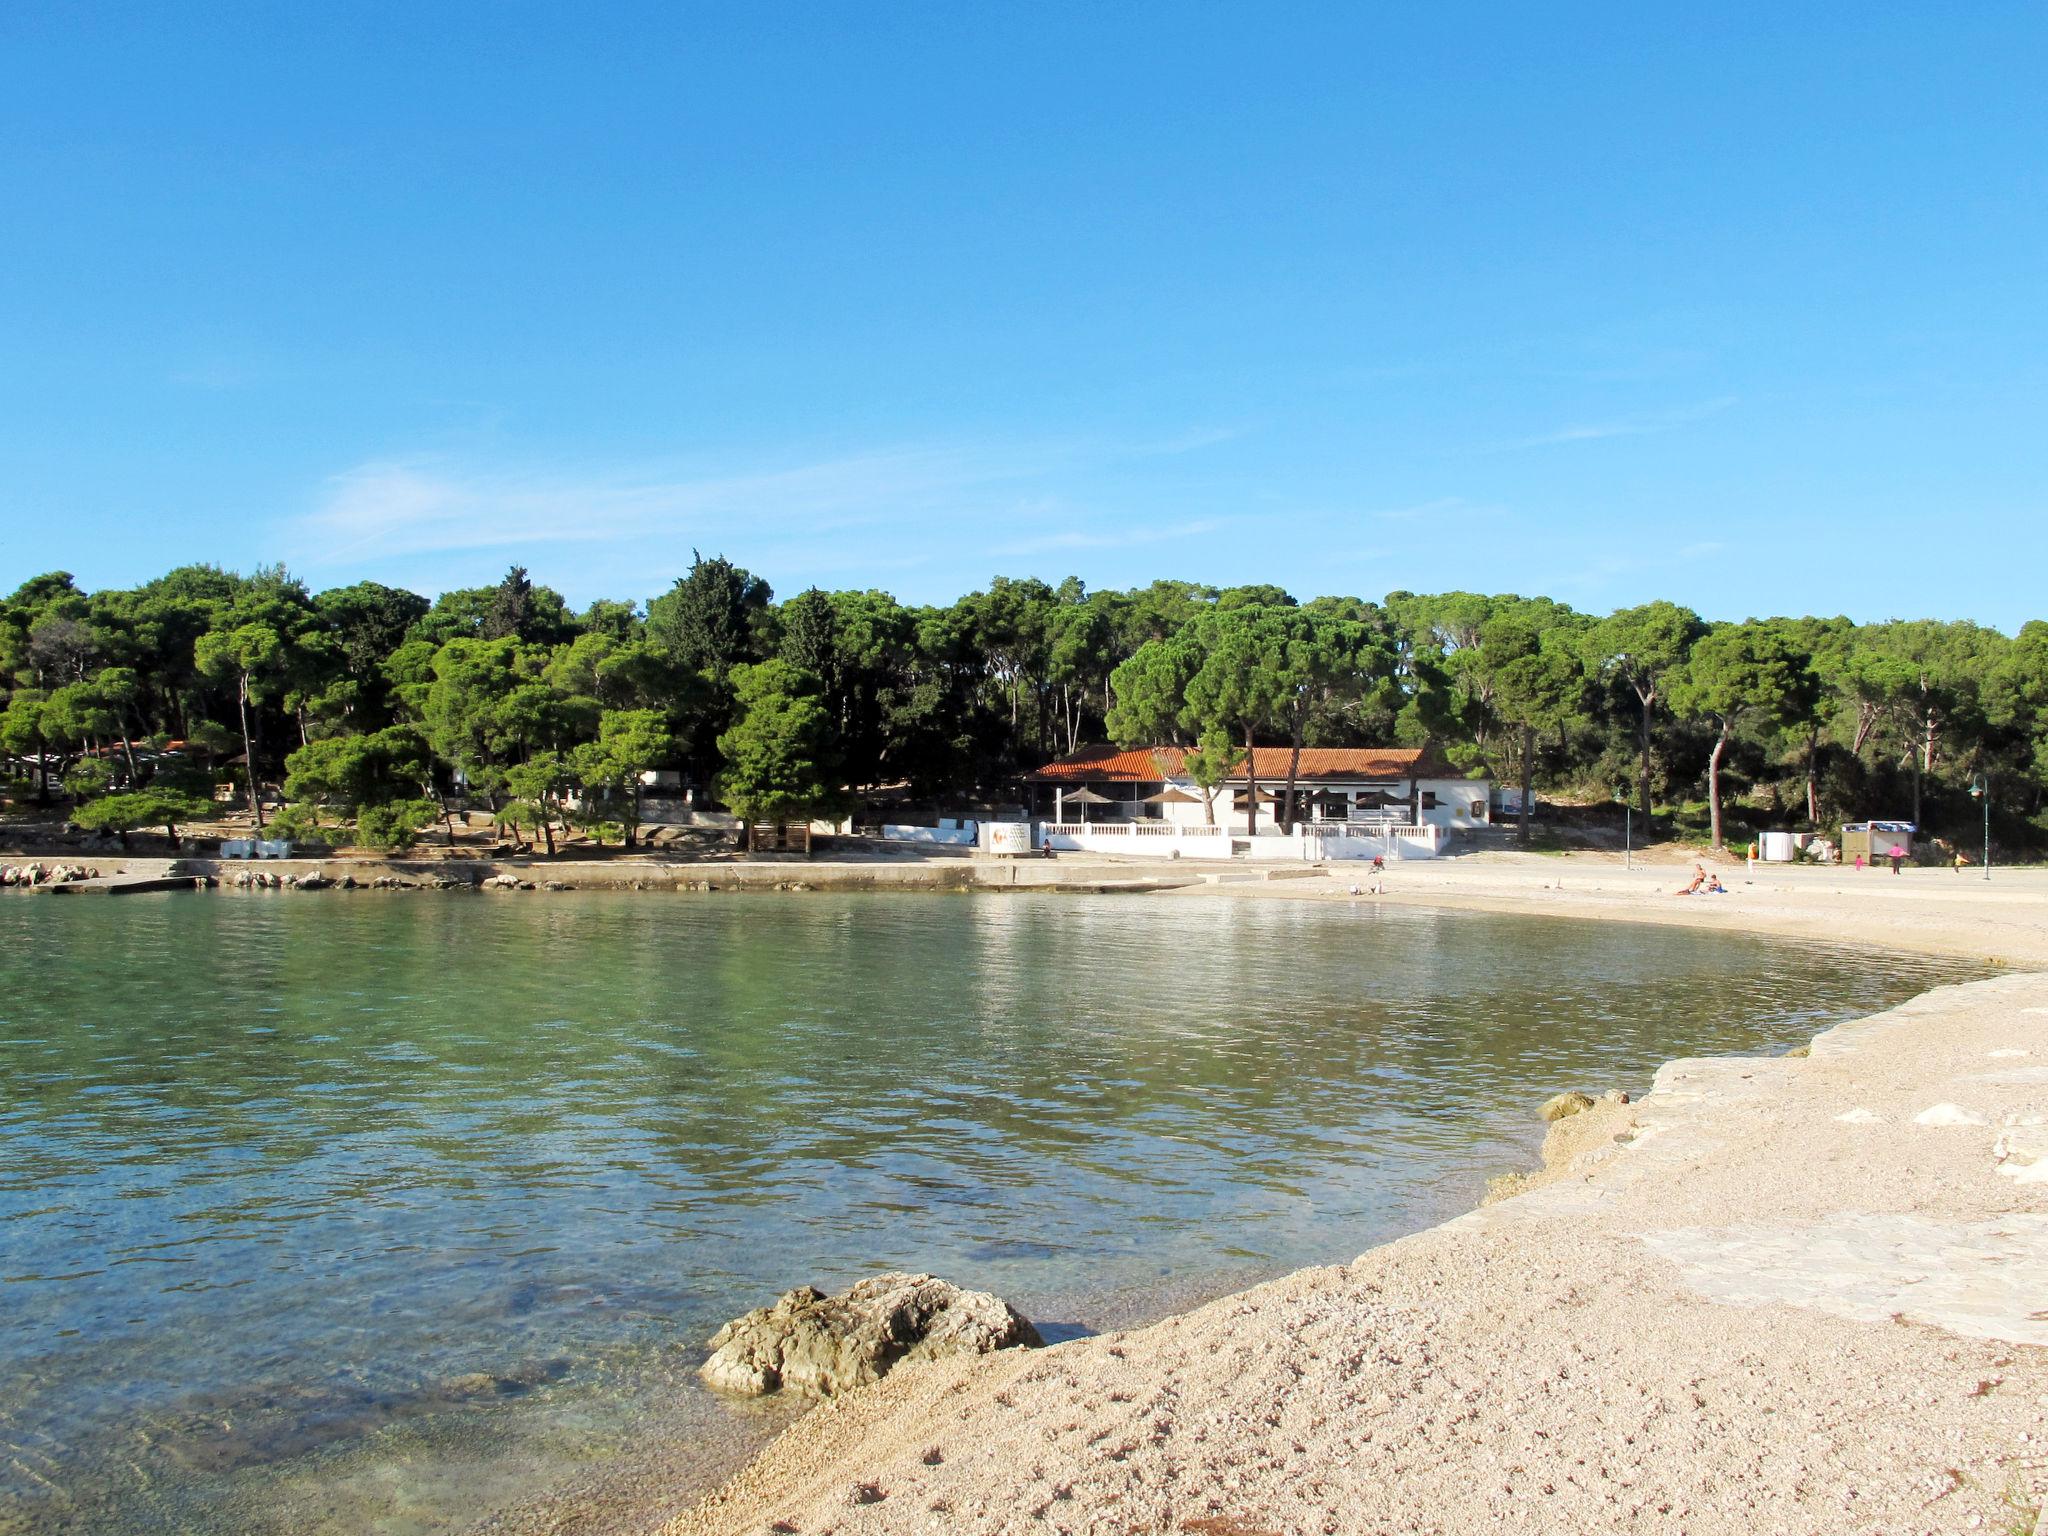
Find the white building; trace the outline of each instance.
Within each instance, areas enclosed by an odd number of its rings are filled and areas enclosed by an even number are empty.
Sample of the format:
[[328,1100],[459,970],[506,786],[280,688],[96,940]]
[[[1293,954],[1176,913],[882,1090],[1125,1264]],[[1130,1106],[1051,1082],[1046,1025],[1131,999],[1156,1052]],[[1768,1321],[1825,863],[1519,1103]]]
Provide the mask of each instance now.
[[[1052,847],[1154,854],[1177,848],[1186,856],[1226,854],[1315,858],[1434,855],[1456,833],[1489,823],[1490,784],[1416,748],[1304,748],[1296,763],[1289,747],[1259,747],[1249,775],[1243,764],[1209,795],[1186,774],[1178,748],[1120,749],[1105,746],[1085,749],[1041,768],[1026,779],[1030,811]],[[1257,838],[1252,837],[1252,779],[1257,785]],[[1292,767],[1294,815],[1283,805]],[[1289,854],[1267,844],[1283,837],[1295,847]]]

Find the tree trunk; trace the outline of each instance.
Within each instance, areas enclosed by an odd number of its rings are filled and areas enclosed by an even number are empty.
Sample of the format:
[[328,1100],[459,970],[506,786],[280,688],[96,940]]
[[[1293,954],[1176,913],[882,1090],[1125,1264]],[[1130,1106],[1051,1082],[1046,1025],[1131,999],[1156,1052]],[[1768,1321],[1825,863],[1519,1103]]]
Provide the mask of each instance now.
[[248,709],[248,675],[244,672],[238,690],[238,701],[245,748],[245,775],[255,830],[260,833],[264,826],[259,793],[256,782],[253,744]]
[[1809,731],[1806,758],[1806,788],[1808,824],[1816,830],[1819,826],[1817,786],[1818,766],[1819,731],[1817,727]]
[[1937,731],[1937,714],[1930,706],[1924,712],[1922,748],[1915,766],[1914,789],[1914,821],[1917,828],[1921,821],[1923,779],[1934,772]]
[[1533,762],[1535,735],[1534,727],[1526,723],[1522,727],[1521,795],[1519,813],[1519,841],[1526,849],[1532,841],[1531,811],[1532,807]]
[[117,718],[122,737],[123,752],[128,769],[130,787],[136,787],[139,779],[139,772],[133,749],[132,732],[130,728],[130,717],[126,707],[117,712]]
[[1282,808],[1284,815],[1283,829],[1292,832],[1299,818],[1297,802],[1297,787],[1299,764],[1303,745],[1304,723],[1298,716],[1292,735],[1289,765],[1285,788],[1282,799]]
[[1724,848],[1723,826],[1719,788],[1719,766],[1729,735],[1729,725],[1724,721],[1709,757],[1708,770],[1711,845],[1717,852]]
[[545,797],[537,801],[540,822],[548,857],[551,858],[555,855],[556,847],[552,829],[552,815]]
[[1651,823],[1651,723],[1654,694],[1638,694],[1641,701],[1639,780],[1640,815],[1646,830],[1646,839]]
[[1252,727],[1246,726],[1246,758],[1248,817],[1248,835],[1256,837],[1257,831],[1259,786],[1255,758],[1255,739]]

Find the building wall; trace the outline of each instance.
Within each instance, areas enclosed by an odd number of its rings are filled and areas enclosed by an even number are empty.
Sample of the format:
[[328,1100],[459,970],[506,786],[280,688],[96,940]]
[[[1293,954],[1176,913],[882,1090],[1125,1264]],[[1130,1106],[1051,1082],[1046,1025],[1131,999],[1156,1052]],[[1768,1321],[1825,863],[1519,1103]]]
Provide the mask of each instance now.
[[[1458,778],[1424,778],[1420,785],[1426,796],[1434,794],[1436,803],[1421,812],[1422,823],[1449,831],[1467,830],[1489,823],[1490,784],[1484,780]],[[1205,807],[1199,802],[1144,806],[1066,806],[1063,819],[1067,822],[1104,822],[1153,817],[1183,829],[1205,826]],[[1397,780],[1391,790],[1384,787],[1389,781],[1322,784],[1315,788],[1344,791],[1354,796],[1369,788],[1396,796],[1402,804],[1387,809],[1384,815],[1405,822],[1412,796],[1409,780]],[[1249,818],[1245,811],[1233,809],[1234,790],[1227,788],[1217,791],[1214,812],[1217,830],[1245,834]],[[1261,804],[1258,821],[1262,832],[1274,826],[1275,805]],[[1046,805],[1044,814],[1057,820],[1054,801]],[[1201,792],[1184,781],[1180,786],[1196,796]],[[1369,820],[1381,813],[1353,813],[1353,820],[1363,815]],[[1278,794],[1278,788],[1262,781],[1261,788]]]
[[1449,830],[1469,829],[1489,823],[1490,784],[1486,780],[1457,778],[1453,779],[1423,779],[1420,784],[1426,794],[1435,794],[1437,805],[1422,812],[1422,819],[1427,824],[1441,826]]
[[1313,862],[1367,860],[1380,856],[1391,862],[1436,857],[1447,848],[1449,834],[1435,826],[1390,830],[1382,834],[1302,827],[1290,834],[1262,829],[1260,836],[1248,837],[1240,826],[1234,836],[1220,828],[1172,827],[1157,823],[1037,823],[1034,844],[1061,852],[1081,852],[1148,859],[1197,859]]

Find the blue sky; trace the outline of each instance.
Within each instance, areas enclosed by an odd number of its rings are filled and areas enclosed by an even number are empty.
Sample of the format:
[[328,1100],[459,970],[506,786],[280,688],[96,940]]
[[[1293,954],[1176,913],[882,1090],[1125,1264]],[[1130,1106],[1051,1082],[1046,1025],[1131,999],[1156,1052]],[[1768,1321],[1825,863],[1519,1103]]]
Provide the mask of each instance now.
[[0,18],[0,590],[53,567],[95,586],[134,583],[180,561],[285,562],[316,587],[371,577],[431,591],[492,581],[514,560],[577,600],[659,592],[699,548],[745,562],[777,587],[881,585],[912,601],[944,601],[1001,573],[1124,585],[1164,575],[1376,596],[1395,588],[1541,591],[1593,610],[1669,595],[1718,618],[1785,610],[1973,618],[2007,627],[2048,611],[2041,589],[2048,440],[2048,15],[2040,6],[1007,6],[99,6],[14,0]]

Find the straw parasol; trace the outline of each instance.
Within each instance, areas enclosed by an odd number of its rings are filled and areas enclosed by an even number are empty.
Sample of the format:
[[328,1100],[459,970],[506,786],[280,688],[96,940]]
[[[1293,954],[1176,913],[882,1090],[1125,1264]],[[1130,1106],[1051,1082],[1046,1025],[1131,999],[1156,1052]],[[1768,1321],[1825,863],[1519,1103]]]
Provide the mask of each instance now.
[[1085,823],[1086,817],[1085,807],[1092,805],[1108,805],[1117,803],[1110,798],[1084,787],[1064,792],[1059,803],[1064,807],[1079,805],[1084,807],[1081,818]]
[[1201,804],[1201,797],[1176,786],[1169,786],[1160,792],[1144,798],[1143,804]]

